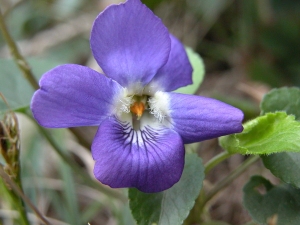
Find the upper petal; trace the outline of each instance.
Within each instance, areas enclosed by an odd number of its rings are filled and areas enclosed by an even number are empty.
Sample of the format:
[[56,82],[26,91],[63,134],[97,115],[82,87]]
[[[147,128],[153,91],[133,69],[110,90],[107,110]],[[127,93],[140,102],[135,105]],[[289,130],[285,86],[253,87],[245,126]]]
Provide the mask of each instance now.
[[118,83],[87,67],[70,64],[58,66],[44,74],[40,81],[40,89],[35,92],[31,102],[31,108],[33,115],[40,125],[51,128],[60,128],[80,126],[84,126],[99,125],[105,117],[111,114],[115,98],[123,88]]
[[180,41],[172,35],[170,35],[171,41],[171,49],[168,61],[157,73],[149,84],[150,89],[152,85],[156,90],[167,91],[172,91],[187,85],[192,84],[192,75],[193,69],[190,63],[186,52],[184,47]]
[[184,162],[184,148],[182,140],[178,134],[173,130],[161,127],[154,128],[150,126],[146,126],[141,130],[135,131],[129,123],[120,122],[116,118],[112,117],[106,119],[101,125],[92,144],[92,153],[93,157],[96,162],[94,170],[95,177],[101,182],[114,188],[129,187],[135,187],[144,192],[158,192],[169,188],[175,184],[180,178],[183,170]]
[[123,87],[127,87],[134,83],[140,83],[143,85],[147,84],[161,67],[167,62],[170,51],[170,40],[168,31],[159,18],[154,15],[153,12],[140,2],[140,0],[128,0],[124,3],[119,5],[112,5],[99,14],[94,23],[91,34],[90,43],[93,54],[96,60],[106,75],[119,82]]
[[173,127],[174,130],[180,134],[185,144],[186,143],[190,143],[197,142],[217,137],[234,133],[240,133],[243,129],[242,123],[243,117],[243,112],[236,108],[227,104],[214,99],[192,95],[188,95],[175,93],[168,93],[169,97],[169,101],[170,115]]

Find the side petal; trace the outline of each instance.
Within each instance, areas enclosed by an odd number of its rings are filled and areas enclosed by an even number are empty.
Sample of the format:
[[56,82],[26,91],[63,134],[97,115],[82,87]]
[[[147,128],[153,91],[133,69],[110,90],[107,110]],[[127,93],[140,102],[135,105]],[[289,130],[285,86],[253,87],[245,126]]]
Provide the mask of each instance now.
[[107,8],[96,18],[92,29],[90,41],[92,51],[96,60],[106,75],[120,83],[123,87],[127,87],[135,83],[141,83],[143,86],[149,82],[160,68],[167,62],[170,51],[170,40],[168,31],[159,18],[154,15],[153,12],[138,0],[127,0],[124,4],[114,5]]
[[40,89],[35,92],[31,102],[31,109],[34,117],[41,126],[52,128],[60,128],[80,126],[86,126],[99,125],[105,117],[111,114],[115,98],[121,90],[122,88],[119,84],[112,80],[87,67],[71,64],[67,64],[56,67],[43,75],[40,81]]
[[119,121],[115,118],[107,118],[101,125],[92,144],[92,156],[96,162],[94,170],[95,177],[102,183],[114,188],[131,187],[135,187],[141,191],[150,193],[153,192],[159,192],[169,188],[175,184],[180,179],[184,165],[184,146],[180,137],[175,131],[165,128],[153,128],[149,126],[145,126],[142,130],[135,131],[129,123],[124,123]]
[[149,87],[153,86],[154,89],[168,92],[193,83],[192,79],[192,75],[193,69],[189,61],[187,54],[183,45],[177,38],[170,34],[171,42],[171,49],[169,58],[166,64],[160,69],[152,80],[149,84]]
[[214,99],[192,95],[188,95],[175,93],[168,93],[169,97],[169,105],[171,122],[175,131],[180,134],[185,144],[190,143],[197,142],[230,134],[242,132],[243,128],[242,124],[243,116],[243,112],[236,108],[227,104]]

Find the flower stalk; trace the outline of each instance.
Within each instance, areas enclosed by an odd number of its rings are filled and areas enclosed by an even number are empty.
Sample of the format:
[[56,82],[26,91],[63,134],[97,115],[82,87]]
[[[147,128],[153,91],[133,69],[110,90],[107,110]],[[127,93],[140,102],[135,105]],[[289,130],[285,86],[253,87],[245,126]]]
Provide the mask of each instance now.
[[[206,196],[203,188],[202,188],[195,202],[195,204],[191,211],[190,211],[189,215],[185,221],[184,225],[187,225],[195,223],[201,222],[201,217],[199,216],[199,212],[203,212],[202,206],[201,206],[203,201],[205,200]],[[223,161],[230,157],[233,154],[231,154],[226,151],[222,152],[211,159],[205,164],[205,174],[207,175],[212,169]],[[201,216],[203,216],[202,213]]]
[[226,151],[223,152],[217,155],[208,161],[205,165],[205,173],[206,175],[217,165],[231,156],[232,154]]
[[261,158],[257,155],[253,155],[255,156],[251,156],[246,160],[239,166],[228,175],[225,179],[221,181],[213,188],[207,194],[202,204],[204,205],[210,200],[221,190],[231,184],[233,180],[234,180],[238,177],[244,172],[254,163]]
[[215,195],[232,183],[235,179],[241,175],[254,163],[261,158],[257,155],[252,155],[254,156],[251,156],[240,165],[234,170],[224,179],[222,180],[206,194],[205,198],[204,198],[199,207],[200,209],[200,215],[201,215],[207,202],[211,200]]
[[[188,225],[196,223],[200,223],[202,219],[206,204],[220,191],[229,185],[234,180],[238,177],[244,172],[254,163],[260,158],[260,157],[256,155],[250,157],[246,160],[234,170],[224,179],[221,181],[206,194],[202,188],[201,192],[196,200],[195,204],[186,220],[184,224]],[[230,156],[230,154],[226,152],[223,152],[212,159],[206,164],[206,168],[210,168],[205,170],[206,173],[215,166]]]

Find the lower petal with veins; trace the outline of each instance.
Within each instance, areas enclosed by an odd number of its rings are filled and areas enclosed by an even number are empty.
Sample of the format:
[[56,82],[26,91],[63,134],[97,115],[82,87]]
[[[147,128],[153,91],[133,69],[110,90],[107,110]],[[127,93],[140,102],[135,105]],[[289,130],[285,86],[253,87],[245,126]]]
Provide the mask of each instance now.
[[134,130],[130,123],[120,121],[114,117],[110,117],[102,123],[97,133],[92,146],[92,153],[93,157],[96,162],[94,170],[95,177],[102,183],[114,188],[129,187],[135,187],[144,192],[157,192],[162,191],[171,187],[180,179],[184,165],[184,146],[181,137],[174,131],[168,128],[148,125],[139,130]]

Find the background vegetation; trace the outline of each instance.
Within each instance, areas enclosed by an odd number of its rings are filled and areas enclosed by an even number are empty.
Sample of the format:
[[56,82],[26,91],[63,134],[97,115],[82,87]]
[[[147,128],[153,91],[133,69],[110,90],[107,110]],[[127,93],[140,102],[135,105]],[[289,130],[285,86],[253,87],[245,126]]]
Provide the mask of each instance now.
[[[292,86],[300,86],[300,1],[296,0],[143,0],[164,22],[171,32],[201,55],[206,67],[206,76],[202,85],[196,93],[221,99],[240,108],[245,112],[246,120],[258,115],[261,98],[271,87]],[[21,172],[24,192],[43,214],[47,216],[53,225],[67,224],[78,225],[90,223],[91,225],[134,224],[126,200],[126,190],[112,190],[101,185],[92,178],[93,161],[90,155],[89,148],[96,128],[84,128],[68,130],[47,130],[39,128],[31,119],[28,104],[34,90],[29,85],[11,59],[10,53],[2,36],[0,36],[0,91],[9,103],[8,107],[2,100],[0,104],[2,114],[5,108],[22,108],[18,118],[20,122],[21,148],[20,154]],[[107,5],[119,2],[115,0],[0,0],[0,8],[10,32],[22,53],[28,60],[37,79],[47,70],[59,64],[72,63],[87,65],[95,69],[99,69],[91,54],[89,44],[89,33],[94,19]],[[215,219],[238,225],[248,223],[251,219],[241,206],[241,189],[251,173],[267,174],[274,182],[278,181],[257,163],[251,170],[243,175],[247,178],[242,178],[233,183],[218,200],[211,202],[208,215]],[[19,224],[16,209],[1,182],[0,189],[0,225]],[[226,161],[212,171],[204,185],[205,189],[221,178],[245,158],[240,155]],[[219,151],[216,140],[203,142],[193,149],[206,161]],[[33,213],[29,217],[33,224],[41,224]],[[4,161],[0,157],[0,164]]]

